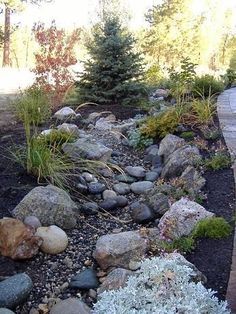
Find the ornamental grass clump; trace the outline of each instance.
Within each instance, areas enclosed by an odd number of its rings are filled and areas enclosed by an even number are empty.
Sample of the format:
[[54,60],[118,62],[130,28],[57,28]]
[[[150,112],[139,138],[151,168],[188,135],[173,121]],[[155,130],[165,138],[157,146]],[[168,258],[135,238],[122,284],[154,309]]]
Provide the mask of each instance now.
[[93,313],[96,314],[137,314],[175,314],[179,313],[184,314],[229,314],[230,312],[227,308],[227,303],[219,300],[215,296],[213,291],[204,287],[200,282],[197,283],[193,282],[191,277],[194,275],[194,271],[189,267],[178,261],[178,258],[169,259],[164,257],[156,257],[151,259],[147,259],[142,262],[141,267],[134,276],[129,277],[126,286],[115,291],[113,290],[102,293],[98,302],[95,304]]

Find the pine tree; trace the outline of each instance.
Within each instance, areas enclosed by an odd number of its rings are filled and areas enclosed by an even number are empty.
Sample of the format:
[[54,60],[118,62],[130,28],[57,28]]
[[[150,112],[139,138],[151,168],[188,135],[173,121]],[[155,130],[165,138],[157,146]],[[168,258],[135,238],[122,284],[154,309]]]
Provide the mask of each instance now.
[[141,81],[143,72],[142,59],[139,53],[135,53],[133,49],[135,41],[134,39],[121,25],[118,18],[109,16],[95,31],[93,40],[88,48],[90,59],[84,63],[84,71],[81,75],[78,84],[80,101],[91,101],[100,104],[134,104],[141,100],[144,96],[145,92]]

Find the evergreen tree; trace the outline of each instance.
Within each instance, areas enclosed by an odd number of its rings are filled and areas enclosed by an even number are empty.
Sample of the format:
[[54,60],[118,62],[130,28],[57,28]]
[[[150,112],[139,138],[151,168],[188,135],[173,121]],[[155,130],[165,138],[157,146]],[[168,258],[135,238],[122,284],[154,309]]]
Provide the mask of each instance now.
[[134,104],[141,100],[145,94],[142,82],[141,81],[143,72],[142,63],[142,59],[139,53],[135,53],[133,49],[135,41],[134,39],[121,25],[118,18],[110,16],[106,18],[104,22],[95,30],[93,42],[87,47],[90,57],[90,59],[84,63],[84,71],[81,75],[78,83],[79,91],[79,99],[82,101],[91,101],[100,104]]

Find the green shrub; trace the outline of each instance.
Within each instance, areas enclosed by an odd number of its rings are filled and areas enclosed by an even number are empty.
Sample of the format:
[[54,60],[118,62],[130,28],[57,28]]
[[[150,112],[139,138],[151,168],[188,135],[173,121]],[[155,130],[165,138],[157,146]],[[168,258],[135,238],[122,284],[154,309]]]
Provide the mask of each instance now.
[[224,85],[227,87],[231,87],[236,80],[236,70],[234,69],[229,68],[228,70],[227,68],[225,75],[222,76],[222,78],[224,81]]
[[179,118],[178,114],[174,108],[172,108],[156,116],[148,117],[140,129],[142,134],[148,137],[155,138],[164,138],[167,134],[175,132],[180,121],[180,116]]
[[228,154],[224,152],[220,152],[218,153],[217,153],[211,157],[205,160],[204,163],[205,167],[212,170],[218,170],[228,168],[231,166],[231,160]]
[[200,221],[195,228],[192,234],[193,238],[209,238],[220,239],[226,237],[227,237],[231,234],[232,230],[231,226],[230,225],[224,218],[220,217],[211,217],[213,218],[208,218]]
[[196,77],[194,83],[193,88],[193,92],[196,97],[199,97],[199,95],[204,95],[205,97],[221,93],[224,89],[224,83],[221,81],[216,79],[214,76],[206,74],[206,75],[200,77]]
[[204,127],[206,128],[201,128],[202,133],[205,139],[208,140],[216,140],[220,138],[221,134],[221,133],[217,127]]
[[192,251],[195,247],[195,242],[193,238],[194,237],[188,236],[190,237],[182,237],[178,239],[171,241],[163,241],[159,244],[163,251],[164,250],[166,252],[173,252],[177,250],[178,252],[183,253],[187,253]]
[[186,132],[182,132],[180,135],[180,137],[181,137],[186,140],[193,140],[195,135],[196,134],[192,131],[184,131]]
[[14,102],[13,105],[15,111],[18,118],[24,123],[28,120],[28,124],[37,126],[45,122],[50,118],[51,114],[50,104],[49,99],[45,93],[40,89],[36,87],[31,87],[20,95]]

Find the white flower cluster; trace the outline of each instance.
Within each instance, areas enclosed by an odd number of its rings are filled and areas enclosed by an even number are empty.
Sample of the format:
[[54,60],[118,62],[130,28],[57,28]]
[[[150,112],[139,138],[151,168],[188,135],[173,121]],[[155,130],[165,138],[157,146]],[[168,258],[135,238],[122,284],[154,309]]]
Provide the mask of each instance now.
[[126,287],[115,290],[102,293],[99,301],[95,304],[93,313],[96,314],[160,314],[228,314],[231,312],[227,309],[227,302],[221,302],[214,296],[214,292],[205,288],[200,282],[196,283],[190,281],[194,271],[189,267],[179,263],[174,259],[167,259],[164,257],[156,257],[142,262],[141,267],[135,276],[129,277]]

